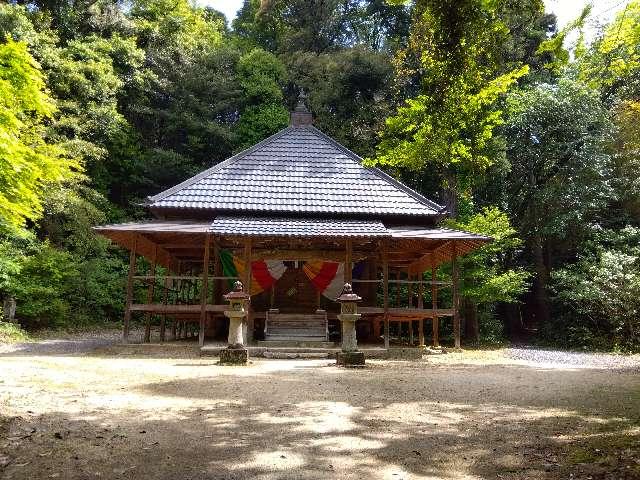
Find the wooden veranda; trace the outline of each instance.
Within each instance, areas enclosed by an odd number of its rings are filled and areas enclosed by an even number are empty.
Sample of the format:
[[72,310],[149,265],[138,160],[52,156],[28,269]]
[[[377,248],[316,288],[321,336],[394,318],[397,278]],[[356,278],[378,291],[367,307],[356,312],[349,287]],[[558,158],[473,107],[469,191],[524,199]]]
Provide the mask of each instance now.
[[[132,314],[142,314],[145,326],[144,342],[150,341],[152,322],[159,324],[160,341],[166,341],[166,329],[170,325],[173,339],[197,329],[200,346],[224,326],[223,311],[228,308],[221,296],[230,289],[229,282],[238,279],[245,285],[252,285],[252,268],[247,268],[238,276],[224,275],[220,251],[229,251],[246,265],[259,260],[279,259],[294,264],[317,260],[352,265],[358,263],[364,266],[360,278],[353,278],[352,268],[344,268],[342,282],[353,284],[355,290],[364,300],[359,310],[363,314],[361,331],[368,331],[370,340],[382,337],[385,347],[389,348],[391,341],[391,324],[405,325],[410,344],[425,345],[425,323],[431,321],[430,336],[432,345],[439,346],[440,319],[452,321],[455,348],[460,346],[460,321],[458,303],[458,258],[488,241],[486,237],[453,230],[411,227],[387,227],[384,233],[367,235],[365,231],[348,234],[331,234],[331,228],[326,228],[327,234],[296,234],[296,220],[291,218],[288,233],[274,233],[261,227],[271,219],[244,219],[252,225],[242,233],[219,232],[215,222],[165,220],[98,227],[99,232],[130,251],[130,265],[127,283],[123,338],[128,343]],[[278,302],[276,281],[269,290],[252,297],[246,335],[249,343],[260,337],[269,310],[282,309],[302,315],[325,310],[329,320],[334,322],[338,305],[317,293],[315,300],[294,295],[287,301]],[[450,278],[444,279],[437,273],[440,266],[451,263]]]

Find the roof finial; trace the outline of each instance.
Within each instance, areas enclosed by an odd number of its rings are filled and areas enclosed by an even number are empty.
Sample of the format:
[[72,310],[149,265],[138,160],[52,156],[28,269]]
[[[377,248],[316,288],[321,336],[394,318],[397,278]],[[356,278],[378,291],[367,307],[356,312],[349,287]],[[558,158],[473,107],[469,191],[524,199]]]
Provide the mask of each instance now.
[[300,88],[300,91],[298,95],[298,100],[297,104],[295,108],[295,112],[304,113],[308,113],[309,111],[306,105],[306,101],[308,97],[303,88]]
[[308,97],[303,88],[300,88],[298,96],[298,101],[296,106],[290,116],[290,126],[300,126],[311,125],[313,122],[313,117],[307,107],[305,102]]

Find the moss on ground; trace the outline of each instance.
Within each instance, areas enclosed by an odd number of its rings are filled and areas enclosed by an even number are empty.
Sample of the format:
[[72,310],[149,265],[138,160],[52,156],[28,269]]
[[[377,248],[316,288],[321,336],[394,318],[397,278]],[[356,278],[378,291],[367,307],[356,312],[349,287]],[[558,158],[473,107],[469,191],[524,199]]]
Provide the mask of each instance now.
[[640,456],[640,429],[627,429],[615,432],[611,432],[590,437],[584,441],[570,447],[567,456],[568,463],[574,467],[598,478],[598,473],[609,473],[616,472],[620,478],[640,478],[640,464],[638,460]]

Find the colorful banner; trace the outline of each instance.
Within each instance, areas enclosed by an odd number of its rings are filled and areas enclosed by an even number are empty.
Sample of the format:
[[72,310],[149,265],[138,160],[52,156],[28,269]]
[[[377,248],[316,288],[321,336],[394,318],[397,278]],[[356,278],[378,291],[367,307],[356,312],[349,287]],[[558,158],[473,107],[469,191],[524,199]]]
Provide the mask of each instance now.
[[[334,300],[341,294],[344,286],[344,263],[317,261],[304,262],[303,271],[317,290],[324,296],[329,299]],[[360,278],[364,270],[364,262],[359,262],[353,265],[352,272],[352,278]]]
[[[251,284],[250,295],[254,296],[270,288],[275,282],[281,278],[287,268],[281,260],[259,260],[251,262]],[[245,270],[244,262],[240,259],[232,255],[230,251],[225,250],[221,250],[220,255],[224,276],[243,278]],[[234,281],[229,281],[231,287]]]
[[303,271],[317,290],[324,296],[334,301],[340,294],[344,286],[344,263],[317,261],[310,261],[304,263]]

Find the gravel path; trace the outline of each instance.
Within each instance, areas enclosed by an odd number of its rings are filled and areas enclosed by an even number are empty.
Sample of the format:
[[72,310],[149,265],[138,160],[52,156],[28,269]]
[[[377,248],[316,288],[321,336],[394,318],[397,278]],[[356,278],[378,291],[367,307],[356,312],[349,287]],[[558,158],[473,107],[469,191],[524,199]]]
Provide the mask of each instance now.
[[[640,369],[640,355],[621,355],[602,353],[586,353],[523,347],[515,347],[502,350],[504,358],[529,362],[542,366],[582,368],[615,369]],[[121,340],[121,330],[116,330],[80,332],[63,335],[52,333],[53,338],[43,338],[33,342],[9,344],[0,344],[0,354],[25,355],[78,354],[113,345],[119,344]],[[142,330],[130,332],[135,343],[137,337],[142,337]]]
[[511,359],[527,361],[541,364],[541,365],[583,368],[623,369],[636,368],[640,369],[640,355],[621,355],[602,353],[593,353],[573,352],[554,350],[548,350],[532,348],[509,348],[504,350],[504,356]]
[[[98,330],[96,331],[88,331],[64,334],[56,333],[51,334],[52,338],[40,338],[32,342],[14,343],[8,344],[0,343],[0,355],[40,355],[63,354],[74,354],[86,352],[99,348],[111,346],[121,342],[122,334],[120,330]],[[142,331],[133,331],[132,336],[134,339],[142,335]]]

